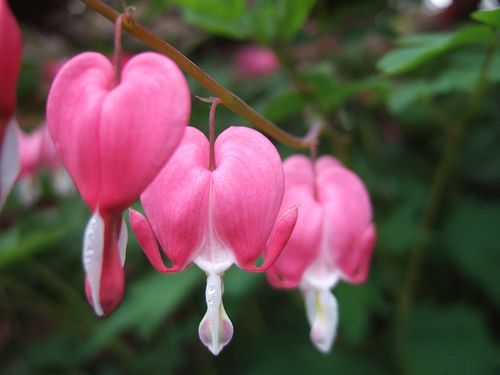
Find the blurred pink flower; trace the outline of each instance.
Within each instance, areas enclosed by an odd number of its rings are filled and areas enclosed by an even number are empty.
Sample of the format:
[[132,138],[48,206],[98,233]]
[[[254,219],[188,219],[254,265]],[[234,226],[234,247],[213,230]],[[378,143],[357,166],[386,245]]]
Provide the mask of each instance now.
[[[278,215],[283,195],[283,171],[279,154],[271,142],[257,131],[243,127],[230,127],[217,138],[214,146],[215,166],[210,169],[209,141],[198,129],[188,127],[182,142],[175,154],[140,197],[148,220],[137,211],[131,210],[130,221],[133,230],[143,250],[151,263],[158,271],[166,273],[181,271],[192,262],[208,274],[206,292],[207,312],[199,327],[199,337],[213,354],[218,354],[231,339],[233,332],[233,326],[224,310],[222,299],[223,290],[221,276],[233,263],[248,271],[256,272],[266,270],[280,254],[293,229],[297,216],[297,208],[293,207]],[[159,252],[156,237],[172,264],[171,268],[166,267]],[[256,262],[261,255],[266,255],[261,265],[257,267]]]
[[17,124],[13,116],[16,104],[16,93],[17,81],[20,69],[21,62],[22,46],[21,33],[18,25],[10,9],[6,0],[0,0],[0,209],[3,204],[15,181],[19,170],[18,137],[18,129]]
[[264,76],[274,72],[279,69],[279,62],[274,52],[267,48],[255,45],[249,45],[240,48],[236,53],[235,60],[236,69],[238,74],[243,77],[253,77]]
[[122,211],[135,201],[144,189],[153,179],[174,151],[182,138],[190,113],[190,93],[184,77],[179,69],[170,59],[155,53],[145,53],[137,55],[128,62],[121,74],[120,82],[116,82],[114,67],[104,55],[89,52],[78,55],[65,64],[55,79],[48,97],[47,110],[47,124],[57,152],[85,202],[93,212],[84,234],[83,260],[86,276],[86,290],[89,301],[98,315],[108,315],[120,304],[124,291],[124,274],[123,269],[127,236],[126,225],[122,218]]
[[296,155],[289,158],[284,162],[285,190],[282,209],[294,204],[299,204],[299,213],[296,227],[282,254],[267,273],[271,285],[278,288],[293,288],[299,286],[305,295],[307,313],[311,328],[311,340],[322,351],[328,352],[335,338],[338,314],[336,300],[329,291],[340,279],[355,284],[363,282],[367,278],[372,251],[375,243],[376,231],[372,221],[372,212],[368,192],[359,178],[335,159],[329,156],[323,156],[314,163],[305,156]]
[[42,129],[38,129],[26,134],[23,130],[18,132],[19,142],[20,170],[17,179],[20,190],[20,197],[22,202],[28,205],[33,203],[38,197],[40,193],[40,185],[36,176],[37,172],[41,165],[41,158],[42,138],[43,136]]

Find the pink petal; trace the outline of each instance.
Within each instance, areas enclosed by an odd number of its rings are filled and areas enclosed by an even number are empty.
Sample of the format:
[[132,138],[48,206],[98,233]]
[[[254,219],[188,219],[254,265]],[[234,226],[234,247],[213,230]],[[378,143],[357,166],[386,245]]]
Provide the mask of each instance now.
[[376,230],[374,225],[370,224],[363,234],[355,248],[352,255],[341,259],[341,265],[344,274],[352,284],[357,284],[363,283],[367,279],[372,255],[374,249],[376,238]]
[[270,266],[274,264],[277,259],[280,255],[290,237],[291,236],[297,221],[298,213],[298,208],[295,206],[286,211],[277,218],[275,225],[268,240],[268,244],[265,250],[265,257],[261,266],[256,266],[252,263],[246,264],[240,264],[244,269],[251,272],[261,272],[267,270]]
[[220,238],[234,253],[240,266],[244,268],[251,268],[265,248],[279,210],[283,194],[283,173],[280,157],[276,149],[268,139],[258,132],[252,129],[243,127],[230,127],[221,134],[216,141],[215,148],[216,169],[212,173],[212,178],[214,197],[214,216],[216,232]]
[[[369,261],[374,242],[374,227],[368,235],[367,239],[359,242],[372,221],[371,205],[368,193],[362,181],[352,172],[344,167],[333,167],[323,172],[318,178],[319,198],[324,205],[325,215],[331,228],[329,238],[329,251],[335,263],[341,270],[345,279],[349,281],[359,279],[362,275],[356,277],[359,269],[365,270],[364,274],[366,275],[368,264],[360,264]],[[370,242],[372,247],[368,249]]]
[[149,223],[144,216],[134,209],[129,209],[130,214],[129,218],[132,229],[142,249],[152,266],[158,271],[164,273],[169,273],[178,272],[184,268],[176,265],[170,268],[165,265],[160,253],[154,234]]
[[6,128],[2,129],[0,127],[0,133],[3,133],[3,137],[0,137],[0,209],[1,209],[16,180],[20,169],[19,150],[19,135],[18,137],[19,130],[15,120],[11,119]]
[[298,205],[298,219],[292,234],[281,255],[268,272],[268,279],[273,287],[292,288],[298,286],[304,272],[319,254],[322,230],[323,215],[321,206],[314,199],[314,178],[312,162],[306,156],[296,155],[287,159],[283,164],[285,176],[285,192],[281,208],[293,205]]
[[141,196],[141,202],[154,232],[164,251],[176,269],[182,269],[191,261],[202,244],[206,233],[208,216],[208,198],[210,186],[209,155],[209,147],[207,138],[197,129],[188,127],[181,143],[172,157],[160,172],[157,177],[148,187]]
[[124,68],[120,85],[113,85],[114,71],[108,59],[98,53],[83,53],[66,63],[54,81],[49,95],[47,107],[47,123],[55,146],[63,162],[87,204],[93,209],[98,205],[101,210],[121,210],[131,204],[155,176],[175,149],[182,136],[190,111],[189,91],[183,75],[172,61],[156,53],[143,53],[132,58]]
[[10,9],[6,0],[0,0],[0,93],[0,145],[2,142],[2,130],[13,115],[16,103],[16,91],[17,81],[20,69],[21,62],[22,46],[21,33],[15,18]]
[[329,155],[323,155],[317,159],[315,163],[316,173],[318,175],[322,174],[325,171],[329,169],[337,167],[341,167],[345,168],[342,163],[335,158]]

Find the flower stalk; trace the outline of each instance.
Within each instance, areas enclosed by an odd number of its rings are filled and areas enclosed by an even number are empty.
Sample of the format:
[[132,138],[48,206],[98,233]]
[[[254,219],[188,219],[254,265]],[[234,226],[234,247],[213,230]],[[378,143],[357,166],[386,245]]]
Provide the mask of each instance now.
[[[171,58],[184,72],[192,77],[215,96],[220,98],[221,102],[232,111],[242,117],[258,129],[276,140],[290,147],[298,149],[307,149],[316,138],[311,136],[312,129],[303,138],[295,136],[288,133],[260,114],[252,108],[240,98],[232,92],[224,87],[174,47],[143,26],[130,16],[122,18],[122,28],[127,32],[153,49]],[[99,0],[81,0],[88,6],[112,22],[116,22],[120,14]]]

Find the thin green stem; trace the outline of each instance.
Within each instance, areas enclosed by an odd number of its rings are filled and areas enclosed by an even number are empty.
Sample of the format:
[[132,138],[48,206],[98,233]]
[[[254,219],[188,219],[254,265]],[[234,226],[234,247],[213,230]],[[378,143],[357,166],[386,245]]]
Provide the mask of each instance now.
[[413,306],[419,275],[425,256],[425,252],[431,230],[434,225],[447,189],[449,180],[453,174],[457,156],[468,124],[471,117],[476,111],[486,88],[487,74],[490,69],[499,38],[495,38],[484,59],[474,90],[469,98],[462,120],[457,122],[455,126],[447,129],[447,137],[445,147],[437,166],[429,194],[424,209],[414,244],[410,251],[405,276],[399,298],[397,309],[396,343],[398,347],[400,363],[402,373],[407,373],[409,352],[409,334],[410,316]]
[[[312,139],[309,134],[302,138],[291,135],[267,119],[257,112],[235,94],[221,85],[204,71],[175,48],[152,32],[133,19],[129,14],[125,14],[123,18],[122,27],[127,32],[153,49],[169,57],[186,73],[192,77],[215,96],[219,98],[223,104],[235,113],[241,116],[251,124],[274,139],[292,148],[307,149]],[[120,14],[99,0],[81,0],[85,4],[111,21],[115,23]]]

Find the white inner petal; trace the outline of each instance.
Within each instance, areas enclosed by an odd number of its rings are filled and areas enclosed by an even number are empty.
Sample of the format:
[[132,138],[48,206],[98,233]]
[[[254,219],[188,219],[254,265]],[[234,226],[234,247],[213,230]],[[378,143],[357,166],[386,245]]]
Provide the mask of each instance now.
[[3,205],[14,184],[19,172],[20,167],[19,150],[18,127],[16,122],[13,118],[7,125],[4,136],[3,143],[0,150],[0,210]]
[[305,301],[307,317],[311,328],[310,333],[310,338],[314,345],[322,352],[328,352],[331,348],[336,336],[338,321],[338,307],[336,299],[328,290],[320,289],[311,289],[303,290]]
[[319,254],[313,263],[307,268],[302,277],[300,285],[302,288],[309,289],[308,288],[329,290],[337,284],[341,276],[341,272],[335,264],[330,254],[331,253],[330,244],[330,238],[332,235],[332,229],[329,221],[326,217],[323,221],[322,236]]
[[207,307],[207,311],[199,326],[199,336],[204,345],[215,355],[219,354],[223,347],[227,345],[233,336],[233,325],[226,313],[222,301],[222,296],[223,292],[222,279],[219,274],[210,273],[207,278],[206,293],[205,292]]
[[211,184],[209,195],[207,228],[205,237],[201,247],[193,261],[197,266],[208,274],[213,273],[220,274],[227,270],[235,261],[233,253],[218,237],[216,233],[213,216],[214,196],[212,185]]
[[103,311],[100,302],[100,288],[102,267],[104,240],[104,221],[97,211],[95,212],[90,219],[86,227],[84,235],[82,260],[85,272],[89,282],[94,311],[99,316],[103,316]]
[[126,258],[126,247],[128,239],[128,233],[127,226],[125,221],[122,216],[122,219],[120,231],[118,241],[118,249],[122,267],[124,266]]

